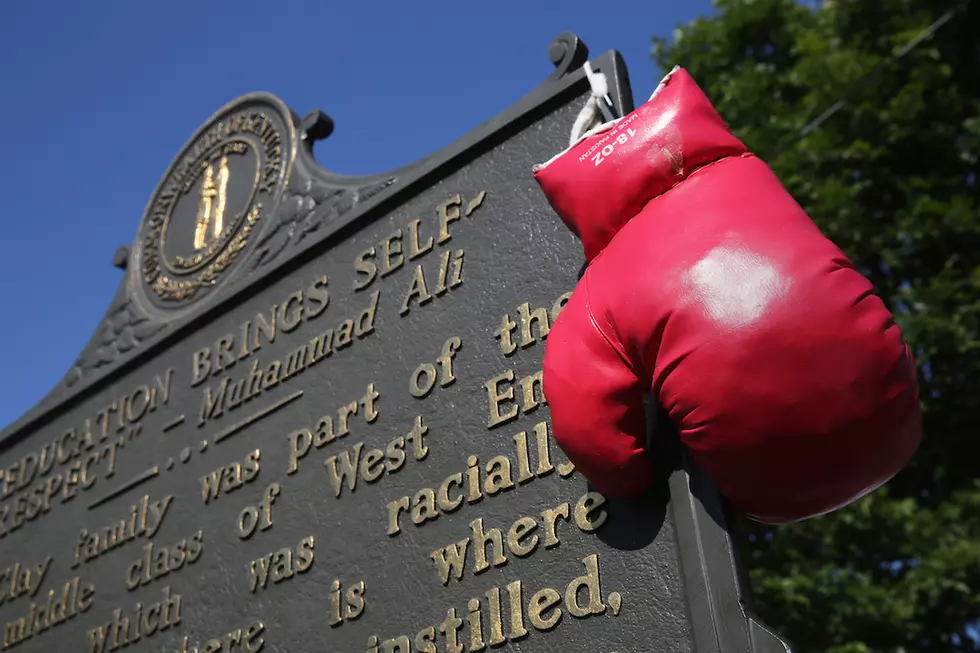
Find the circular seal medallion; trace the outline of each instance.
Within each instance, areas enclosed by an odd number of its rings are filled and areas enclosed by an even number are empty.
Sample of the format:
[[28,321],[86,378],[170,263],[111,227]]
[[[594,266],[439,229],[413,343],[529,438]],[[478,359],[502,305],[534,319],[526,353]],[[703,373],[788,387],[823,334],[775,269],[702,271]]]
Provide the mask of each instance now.
[[281,101],[267,94],[253,94],[241,98],[221,109],[191,138],[171,165],[155,192],[144,215],[133,250],[132,279],[140,297],[154,307],[177,310],[204,297],[248,254],[248,246],[259,230],[263,220],[275,206],[288,177],[294,156],[296,138],[291,112]]

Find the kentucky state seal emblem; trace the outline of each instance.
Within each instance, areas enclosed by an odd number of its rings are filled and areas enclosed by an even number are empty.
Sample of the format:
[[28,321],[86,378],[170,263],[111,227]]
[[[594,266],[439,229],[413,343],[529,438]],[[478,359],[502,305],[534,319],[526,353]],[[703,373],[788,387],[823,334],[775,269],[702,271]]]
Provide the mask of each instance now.
[[221,109],[193,136],[173,162],[155,192],[144,215],[133,251],[130,269],[137,294],[149,308],[179,309],[206,296],[247,255],[249,242],[260,230],[263,218],[275,208],[294,159],[296,138],[292,112],[272,95],[252,94],[243,97]]

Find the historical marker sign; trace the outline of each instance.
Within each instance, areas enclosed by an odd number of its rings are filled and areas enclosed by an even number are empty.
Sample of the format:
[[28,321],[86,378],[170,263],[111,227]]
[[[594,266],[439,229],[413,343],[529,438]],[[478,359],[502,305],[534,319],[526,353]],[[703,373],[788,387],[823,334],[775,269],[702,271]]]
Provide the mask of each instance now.
[[[147,207],[133,247],[116,256],[126,276],[100,328],[69,374],[46,400],[2,434],[0,615],[3,650],[108,652],[130,650],[193,652],[320,651],[410,652],[479,651],[505,646],[526,651],[774,651],[785,646],[748,616],[718,497],[698,474],[689,475],[664,451],[664,482],[658,494],[635,504],[611,501],[591,490],[553,443],[539,372],[549,326],[562,309],[582,264],[579,245],[548,207],[529,171],[561,149],[589,88],[580,67],[588,55],[580,41],[567,33],[551,44],[556,73],[519,103],[442,152],[402,170],[369,178],[340,178],[317,167],[312,142],[328,135],[332,125],[319,111],[300,121],[281,101],[266,95],[245,96],[215,113],[176,157]],[[592,61],[608,78],[619,110],[632,108],[627,76],[619,55],[611,52]]]

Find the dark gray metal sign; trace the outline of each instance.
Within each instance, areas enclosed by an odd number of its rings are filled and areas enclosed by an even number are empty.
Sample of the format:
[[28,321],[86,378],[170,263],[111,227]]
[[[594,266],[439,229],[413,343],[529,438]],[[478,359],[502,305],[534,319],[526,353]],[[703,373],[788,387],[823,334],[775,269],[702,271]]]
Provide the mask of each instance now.
[[[102,324],[66,378],[43,402],[0,436],[2,475],[0,514],[2,650],[108,652],[135,650],[207,653],[273,651],[458,652],[505,648],[526,651],[785,651],[785,646],[749,616],[718,494],[657,439],[664,483],[642,502],[614,502],[591,490],[551,440],[547,402],[541,392],[540,367],[548,331],[575,284],[582,261],[579,244],[548,207],[531,176],[531,167],[561,150],[589,88],[580,67],[589,55],[577,38],[565,33],[550,46],[556,72],[518,104],[436,155],[390,174],[364,178],[338,178],[316,165],[312,145],[332,131],[330,119],[316,111],[301,120],[275,97],[247,95],[215,113],[177,156],[148,205],[133,246],[115,257],[126,276]],[[618,110],[631,110],[629,83],[619,54],[607,53],[591,63],[608,78]]]

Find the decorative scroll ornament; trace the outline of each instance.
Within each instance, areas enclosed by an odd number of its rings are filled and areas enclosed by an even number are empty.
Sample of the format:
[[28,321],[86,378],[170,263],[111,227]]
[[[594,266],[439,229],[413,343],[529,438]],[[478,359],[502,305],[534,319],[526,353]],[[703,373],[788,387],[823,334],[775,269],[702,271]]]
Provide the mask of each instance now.
[[394,184],[396,178],[390,177],[380,181],[352,188],[333,187],[316,179],[307,179],[298,189],[287,192],[277,213],[257,242],[252,265],[253,269],[264,266],[278,259],[283,252],[301,244],[308,236],[329,225],[361,203]]
[[313,155],[313,143],[330,137],[334,128],[334,120],[320,110],[313,110],[304,117],[298,128],[300,146],[297,153],[297,161],[283,198],[275,215],[267,224],[255,245],[255,252],[251,258],[250,271],[265,267],[288,256],[318,233],[322,232],[363,203],[396,183],[395,175],[385,175],[370,177],[347,177],[327,172],[318,166]]
[[138,348],[143,341],[153,336],[166,326],[166,323],[150,320],[127,299],[113,305],[104,318],[91,344],[78,359],[64,379],[64,386],[72,387],[84,377],[105,366],[113,364],[122,356]]
[[[66,389],[78,390],[99,375],[112,369],[181,321],[193,318],[191,310],[232,275],[231,283],[243,286],[325,237],[372,198],[407,185],[458,154],[454,146],[392,173],[356,178],[333,174],[320,168],[313,157],[313,144],[331,135],[334,121],[316,109],[299,121],[284,103],[269,94],[250,94],[223,107],[194,134],[174,160],[150,200],[132,248],[122,247],[112,263],[126,272],[126,278],[96,333],[48,400],[62,396]],[[581,67],[588,57],[588,48],[574,33],[564,32],[551,42],[547,53],[556,70],[528,98],[549,98],[556,84]]]
[[548,56],[556,68],[549,79],[555,80],[561,78],[584,65],[589,57],[589,50],[585,43],[574,33],[566,31],[554,38],[548,47]]
[[[294,175],[275,215],[257,240],[254,252],[251,256],[250,271],[264,267],[288,255],[317,232],[322,231],[377,194],[403,182],[403,177],[410,177],[423,162],[419,162],[394,174],[362,178],[345,177],[328,173],[317,166],[312,154],[313,143],[328,138],[334,129],[333,119],[315,109],[304,117],[299,128],[300,151]],[[589,49],[575,33],[565,32],[556,37],[549,46],[548,55],[556,69],[547,81],[554,82],[582,66],[589,57]]]

